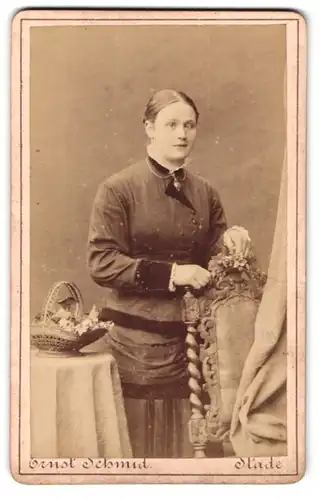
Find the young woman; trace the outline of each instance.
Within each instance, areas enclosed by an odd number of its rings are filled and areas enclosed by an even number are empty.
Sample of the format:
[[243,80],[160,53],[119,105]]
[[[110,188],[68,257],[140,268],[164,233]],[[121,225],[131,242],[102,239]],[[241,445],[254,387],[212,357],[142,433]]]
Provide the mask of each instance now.
[[[88,267],[93,280],[105,289],[106,308],[103,316],[116,324],[106,340],[117,362],[122,384],[131,441],[135,457],[191,457],[192,451],[188,439],[187,423],[189,418],[185,329],[182,319],[182,298],[186,286],[199,290],[206,286],[210,280],[207,264],[227,227],[224,211],[218,194],[208,182],[186,168],[185,163],[192,150],[196,136],[199,113],[193,101],[184,93],[166,89],[155,94],[146,106],[144,124],[148,140],[146,158],[106,179],[99,188],[94,202],[91,219],[88,248]],[[248,244],[243,236],[238,243],[241,251]]]

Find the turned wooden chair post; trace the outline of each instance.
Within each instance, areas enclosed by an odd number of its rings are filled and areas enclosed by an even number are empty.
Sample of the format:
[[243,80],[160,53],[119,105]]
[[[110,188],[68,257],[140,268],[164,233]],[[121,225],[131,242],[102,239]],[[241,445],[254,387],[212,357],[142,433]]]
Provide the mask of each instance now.
[[201,399],[202,393],[202,388],[201,383],[202,377],[200,368],[199,347],[197,340],[197,327],[200,317],[199,301],[188,288],[183,298],[184,302],[184,320],[187,330],[187,334],[186,339],[188,364],[189,380],[188,384],[191,391],[190,395],[191,415],[189,422],[189,436],[194,452],[194,458],[206,458],[205,452],[207,443],[207,435],[206,422],[203,404]]

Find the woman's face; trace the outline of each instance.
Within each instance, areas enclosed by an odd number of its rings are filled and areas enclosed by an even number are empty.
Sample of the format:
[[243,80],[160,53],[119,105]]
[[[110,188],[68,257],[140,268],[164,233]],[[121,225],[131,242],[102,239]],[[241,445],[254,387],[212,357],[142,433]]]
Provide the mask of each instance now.
[[191,152],[196,135],[197,124],[195,112],[191,106],[183,102],[177,102],[169,105],[164,108],[158,113],[154,122],[146,122],[146,131],[152,145],[163,159],[173,162],[183,162]]

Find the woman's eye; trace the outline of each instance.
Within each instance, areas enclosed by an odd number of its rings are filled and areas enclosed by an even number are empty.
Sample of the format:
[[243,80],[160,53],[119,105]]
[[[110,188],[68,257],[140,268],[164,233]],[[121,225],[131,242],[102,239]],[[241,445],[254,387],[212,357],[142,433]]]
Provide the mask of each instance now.
[[[190,130],[195,128],[195,124],[192,122],[188,122],[183,125],[184,129]],[[177,122],[173,121],[167,123],[167,126],[174,130],[175,129],[177,128],[178,124]]]

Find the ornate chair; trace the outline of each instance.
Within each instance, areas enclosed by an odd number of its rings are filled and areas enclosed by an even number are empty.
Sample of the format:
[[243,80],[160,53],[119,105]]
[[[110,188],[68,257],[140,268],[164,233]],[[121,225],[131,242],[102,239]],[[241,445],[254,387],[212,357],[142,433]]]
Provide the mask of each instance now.
[[189,423],[189,434],[196,458],[205,457],[208,442],[221,443],[224,448],[224,454],[228,455],[231,448],[229,433],[235,399],[245,361],[254,339],[254,323],[267,275],[259,271],[254,257],[244,258],[238,254],[231,254],[224,248],[221,253],[211,258],[209,266],[212,276],[211,285],[199,296],[188,290],[184,297],[184,320],[187,326],[187,348],[191,410],[192,414]]

